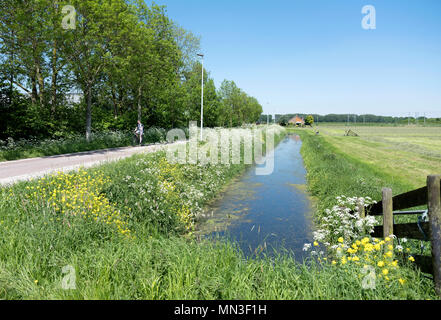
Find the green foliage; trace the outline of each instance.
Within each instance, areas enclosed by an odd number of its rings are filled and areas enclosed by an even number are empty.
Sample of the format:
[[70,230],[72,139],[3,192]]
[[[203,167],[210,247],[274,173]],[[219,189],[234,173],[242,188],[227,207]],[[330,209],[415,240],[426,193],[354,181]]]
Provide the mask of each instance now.
[[[129,146],[133,144],[133,134],[130,132],[106,132],[92,133],[88,142],[83,135],[73,134],[52,139],[22,139],[16,140],[9,138],[6,140],[0,140],[0,161],[7,161],[28,158],[48,156],[103,149]],[[150,135],[148,141],[150,143],[160,142],[166,140],[163,134],[158,135],[155,131],[155,134]]]
[[307,115],[309,116],[305,117],[305,125],[307,125],[312,126],[314,123],[314,117],[311,115]]
[[[129,1],[119,0],[105,1],[85,0],[59,1],[57,6],[50,0],[13,1],[6,0],[1,2],[0,39],[0,69],[2,119],[0,123],[0,139],[55,138],[68,134],[85,132],[89,140],[93,131],[129,130],[136,125],[136,120],[141,120],[146,127],[160,127],[165,129],[188,126],[188,122],[200,120],[201,66],[195,54],[200,51],[200,39],[180,27],[167,16],[165,7],[154,4],[148,6],[141,0]],[[215,88],[214,81],[204,68],[204,125],[213,127],[224,125],[230,112],[230,105],[225,99],[234,99],[234,126],[255,122],[262,111],[259,103],[235,86],[234,97],[222,97]],[[67,3],[76,9],[75,29],[64,30],[60,25],[65,15],[60,11]],[[77,105],[68,100],[68,93],[78,93],[81,100]],[[9,97],[6,106],[4,97]],[[12,85],[13,95],[9,92]]]
[[246,123],[256,123],[263,111],[262,107],[255,98],[249,96],[239,88],[236,85],[233,81],[224,80],[219,89],[218,93],[222,100],[221,105],[222,103],[221,112],[222,110],[221,123],[224,126],[228,126],[233,127],[242,125]]

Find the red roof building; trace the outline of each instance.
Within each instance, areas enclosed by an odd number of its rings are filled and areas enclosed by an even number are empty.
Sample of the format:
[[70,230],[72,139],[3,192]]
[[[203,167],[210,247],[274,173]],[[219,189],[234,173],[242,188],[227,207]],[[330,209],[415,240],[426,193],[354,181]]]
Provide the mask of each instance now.
[[305,122],[303,118],[299,117],[296,114],[296,117],[295,117],[290,120],[289,119],[289,124],[292,124],[297,126],[301,126],[305,125]]

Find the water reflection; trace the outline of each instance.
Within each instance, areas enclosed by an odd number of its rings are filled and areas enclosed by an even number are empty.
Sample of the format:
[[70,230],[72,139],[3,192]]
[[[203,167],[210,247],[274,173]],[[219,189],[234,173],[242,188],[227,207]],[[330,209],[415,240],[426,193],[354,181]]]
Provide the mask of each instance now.
[[311,211],[311,203],[306,190],[306,173],[300,151],[302,143],[300,137],[296,135],[288,135],[275,149],[275,168],[274,173],[268,176],[261,176],[255,175],[255,171],[252,167],[224,193],[223,197],[213,203],[205,214],[209,217],[199,224],[198,230],[199,234],[210,237],[227,237],[237,242],[240,247],[247,256],[251,257],[261,253],[274,254],[274,250],[281,251],[291,254],[300,261],[303,257],[303,244],[311,241],[311,223],[309,215]]

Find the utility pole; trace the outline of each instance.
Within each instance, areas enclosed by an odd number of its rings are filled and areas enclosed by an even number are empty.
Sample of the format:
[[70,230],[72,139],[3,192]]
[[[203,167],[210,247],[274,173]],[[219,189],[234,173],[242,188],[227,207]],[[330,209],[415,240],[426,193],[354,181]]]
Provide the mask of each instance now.
[[266,117],[266,125],[269,126],[269,102],[267,102],[266,105],[267,105],[266,112],[267,112]]
[[196,54],[202,58],[202,73],[201,90],[201,132],[200,136],[202,142],[203,139],[203,112],[204,94],[204,66],[203,68],[204,60],[204,55],[202,54]]

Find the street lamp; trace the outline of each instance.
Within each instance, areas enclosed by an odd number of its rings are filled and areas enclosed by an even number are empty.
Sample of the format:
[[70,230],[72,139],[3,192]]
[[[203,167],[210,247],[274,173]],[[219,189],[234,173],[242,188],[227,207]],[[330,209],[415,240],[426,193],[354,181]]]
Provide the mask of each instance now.
[[267,102],[267,127],[269,124],[269,102]]
[[202,60],[202,73],[201,90],[201,137],[200,135],[201,141],[203,138],[203,111],[204,93],[204,69],[203,65],[204,61],[204,55],[202,54],[197,54]]

